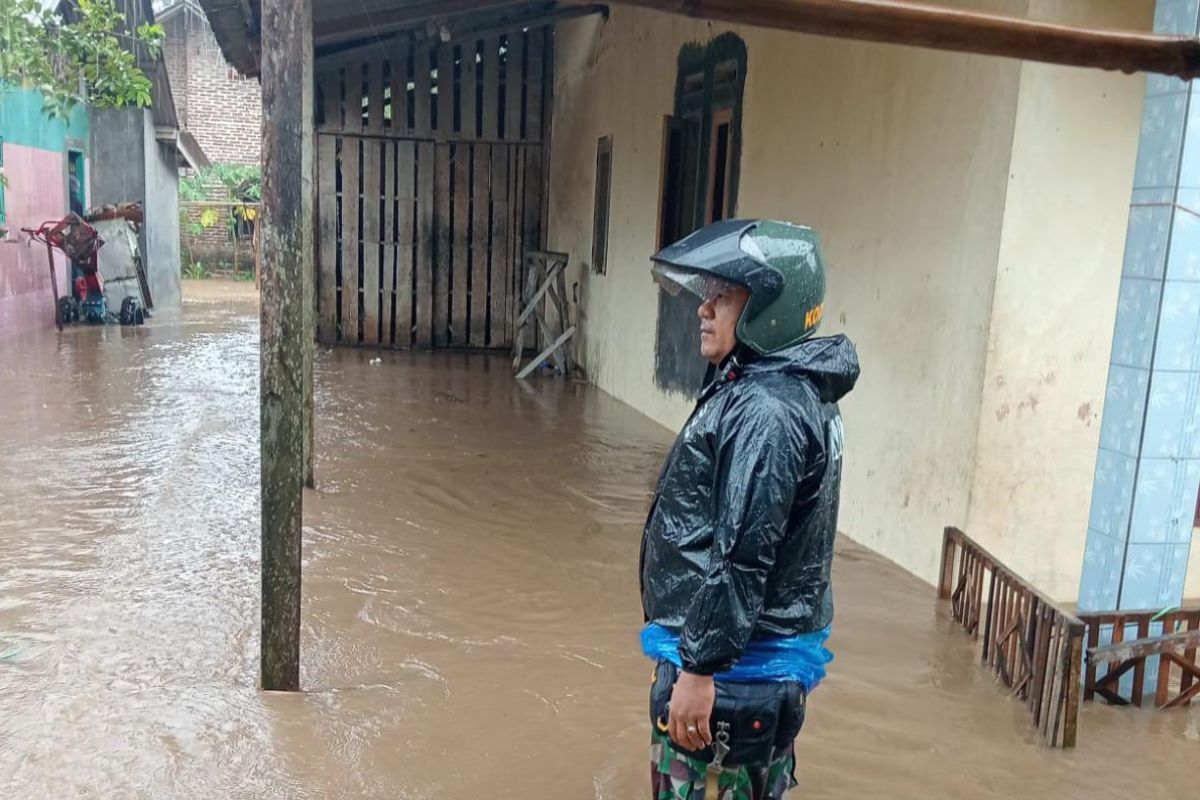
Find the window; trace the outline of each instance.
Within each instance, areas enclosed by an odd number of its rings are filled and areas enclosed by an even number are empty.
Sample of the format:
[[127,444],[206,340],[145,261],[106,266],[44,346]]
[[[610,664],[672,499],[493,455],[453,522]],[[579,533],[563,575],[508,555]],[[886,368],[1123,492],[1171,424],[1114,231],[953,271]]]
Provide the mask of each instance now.
[[729,192],[729,170],[731,162],[730,152],[733,116],[732,109],[724,108],[714,113],[710,139],[711,144],[710,153],[707,199],[708,212],[706,220],[709,223],[726,219],[731,207]]
[[597,150],[595,188],[592,257],[593,271],[598,274],[606,274],[609,227],[611,180],[612,142],[611,137],[607,136],[599,139]]
[[254,237],[255,225],[255,219],[245,213],[236,213],[234,217],[232,228],[233,238],[237,240],[252,240]]
[[86,190],[85,157],[82,151],[71,149],[67,154],[68,210],[82,216],[86,209]]
[[[706,45],[685,45],[679,53],[674,110],[664,123],[660,184],[659,247],[669,246],[706,224],[733,217],[736,212],[741,142],[741,117],[748,51],[740,38],[733,34],[723,34]],[[699,354],[699,334],[695,316],[700,301],[684,292],[675,297],[660,291],[655,364],[656,384],[665,390],[694,395],[701,387],[708,366]]]
[[662,171],[660,178],[660,214],[658,238],[659,250],[679,240],[692,230],[695,211],[694,185],[696,177],[696,156],[699,144],[698,126],[693,122],[668,115],[664,121]]

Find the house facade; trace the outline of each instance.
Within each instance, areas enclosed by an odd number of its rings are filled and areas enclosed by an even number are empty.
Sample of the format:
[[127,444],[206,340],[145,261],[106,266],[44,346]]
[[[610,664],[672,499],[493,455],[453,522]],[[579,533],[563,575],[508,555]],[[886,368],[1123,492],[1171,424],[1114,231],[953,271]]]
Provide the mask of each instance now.
[[[545,3],[461,3],[459,16],[440,17],[410,0],[390,0],[372,14],[324,5],[314,10],[318,317],[322,342],[369,347],[502,347],[511,341],[529,249],[566,253],[574,354],[596,385],[673,429],[685,421],[702,379],[693,306],[662,295],[649,278],[649,257],[662,246],[715,219],[769,217],[812,225],[821,235],[829,272],[823,331],[848,333],[859,345],[864,377],[843,405],[847,431],[841,530],[928,581],[936,577],[943,526],[959,526],[1053,598],[1100,607],[1164,606],[1200,592],[1200,558],[1191,558],[1200,461],[1196,456],[1200,293],[1189,293],[1194,171],[1187,114],[1191,85],[1174,79],[824,37],[647,10],[639,3],[578,7]],[[1064,25],[1195,36],[1195,7],[1175,0],[963,0],[946,6]],[[257,67],[256,31],[205,0],[225,53],[249,70]],[[1156,363],[1159,342],[1175,361]]]
[[177,0],[155,15],[165,32],[164,55],[167,73],[173,91],[180,128],[194,137],[208,161],[215,164],[258,164],[261,150],[261,91],[257,80],[242,75],[225,60],[206,17],[196,0]]
[[[29,237],[21,228],[37,228],[45,221],[62,219],[71,209],[72,201],[85,207],[89,203],[91,170],[89,112],[85,106],[76,107],[69,119],[50,119],[42,112],[42,95],[34,90],[0,86],[0,169],[6,180],[0,188],[0,339],[55,324],[55,300],[45,246],[29,245]],[[69,265],[61,253],[54,256],[57,285],[60,295],[66,291]]]

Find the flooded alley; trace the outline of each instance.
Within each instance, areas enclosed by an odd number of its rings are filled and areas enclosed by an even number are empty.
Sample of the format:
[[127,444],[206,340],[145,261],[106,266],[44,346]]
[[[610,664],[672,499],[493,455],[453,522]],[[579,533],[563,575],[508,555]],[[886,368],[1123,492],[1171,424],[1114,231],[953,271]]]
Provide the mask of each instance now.
[[[137,329],[80,327],[21,336],[0,343],[0,498],[0,789],[13,798],[424,798],[631,799],[648,795],[646,695],[651,668],[639,651],[638,543],[649,494],[672,434],[583,382],[513,381],[507,359],[458,354],[400,353],[320,349],[317,366],[317,491],[305,494],[302,694],[265,694],[257,691],[259,606],[258,320],[252,292],[211,282],[192,287],[184,316]],[[934,589],[858,546],[844,545],[836,563],[835,660],[798,741],[800,798],[1179,798],[1196,790],[1192,770],[1200,744],[1200,710],[1168,713],[1084,705],[1076,751],[1053,751],[1038,743],[1022,704],[1007,699],[978,665],[975,651],[934,602]]]

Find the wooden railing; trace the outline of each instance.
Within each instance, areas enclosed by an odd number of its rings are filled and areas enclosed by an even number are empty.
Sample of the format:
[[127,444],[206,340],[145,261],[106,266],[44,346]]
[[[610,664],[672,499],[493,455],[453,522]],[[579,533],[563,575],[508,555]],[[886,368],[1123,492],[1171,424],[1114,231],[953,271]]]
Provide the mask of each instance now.
[[[1153,669],[1153,705],[1161,709],[1187,706],[1200,692],[1200,665],[1197,661],[1197,651],[1200,644],[1200,608],[1192,607],[1163,612],[1150,610],[1083,613],[1078,615],[1087,627],[1087,661],[1084,700],[1092,700],[1097,694],[1112,704],[1142,706],[1147,692],[1147,671]],[[1121,679],[1130,672],[1134,673],[1123,689]]]
[[1044,740],[1052,746],[1073,747],[1076,742],[1085,625],[1011,571],[957,528],[945,529],[939,584],[939,598],[950,601],[954,618],[970,636],[979,640],[982,626],[981,661],[997,675],[998,679],[1025,703]]

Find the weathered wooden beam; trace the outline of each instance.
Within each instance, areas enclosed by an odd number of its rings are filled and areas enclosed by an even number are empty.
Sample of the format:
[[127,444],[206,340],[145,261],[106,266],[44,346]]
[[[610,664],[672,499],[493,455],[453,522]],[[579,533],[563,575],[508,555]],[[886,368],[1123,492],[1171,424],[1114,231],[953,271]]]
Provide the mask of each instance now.
[[1087,654],[1089,662],[1098,664],[1103,663],[1112,664],[1134,659],[1140,659],[1164,653],[1180,653],[1188,648],[1200,647],[1200,630],[1182,632],[1161,636],[1142,638],[1089,648]]
[[315,35],[322,41],[331,41],[337,39],[352,39],[358,36],[378,36],[434,20],[444,20],[458,15],[484,11],[494,11],[504,7],[528,5],[528,0],[431,0],[400,5],[391,0],[373,6],[367,5],[363,2],[338,5],[337,9],[345,9],[347,13],[340,14],[330,10],[320,15],[315,26]]
[[559,272],[565,268],[565,262],[559,261],[553,261],[548,273],[518,318],[517,325],[523,325],[534,312],[544,297],[551,288]]
[[618,0],[625,4],[694,17],[833,37],[913,46],[1126,72],[1153,72],[1191,79],[1200,76],[1200,40],[1132,32],[1077,27],[893,0]]
[[312,243],[312,109],[313,97],[311,0],[264,0],[262,8],[262,96],[263,100],[260,396],[262,535],[261,586],[261,681],[265,690],[298,690],[299,684],[302,495],[305,476],[306,401],[311,375],[312,320],[311,305]]
[[[450,43],[456,43],[466,39],[476,39],[513,33],[598,14],[607,20],[610,12],[608,5],[596,3],[589,3],[582,5],[568,5],[549,10],[514,16],[481,24],[473,22],[474,17],[462,18],[448,22],[446,27],[450,35]],[[417,30],[412,33],[415,41],[431,38],[427,31]]]
[[556,341],[543,351],[536,356],[530,363],[517,374],[516,379],[521,380],[526,378],[550,357],[576,333],[576,327],[571,325]]

